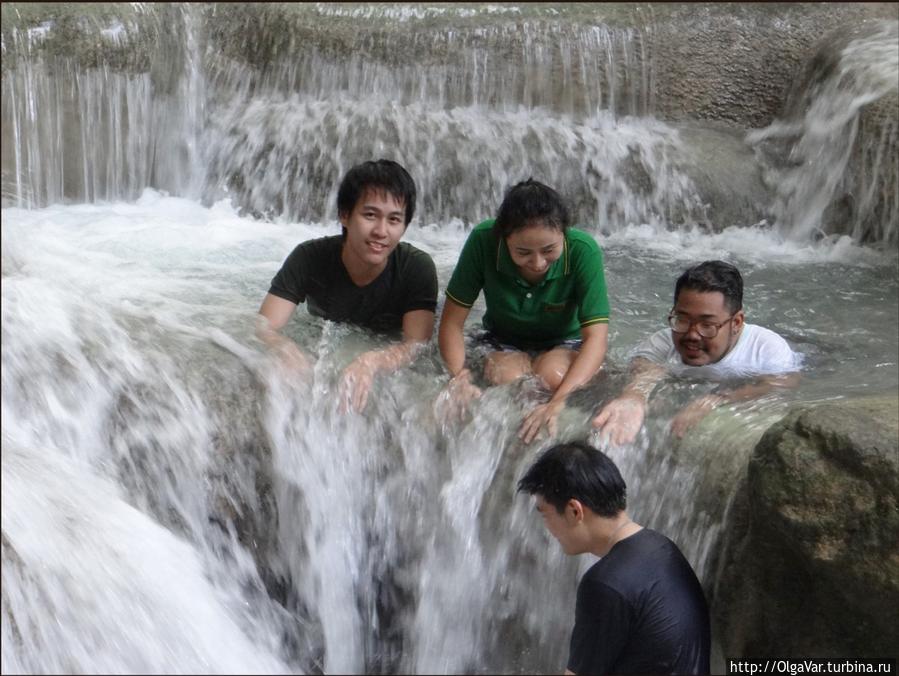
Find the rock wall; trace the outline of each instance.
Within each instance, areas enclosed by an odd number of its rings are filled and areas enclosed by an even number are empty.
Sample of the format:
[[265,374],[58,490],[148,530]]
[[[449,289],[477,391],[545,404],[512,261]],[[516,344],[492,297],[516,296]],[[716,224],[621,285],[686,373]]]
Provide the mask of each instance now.
[[765,433],[753,452],[744,481],[732,505],[713,593],[714,617],[724,655],[731,657],[895,657],[899,640],[899,624],[895,621],[899,602],[899,397],[887,395],[836,403],[798,406]]
[[651,34],[650,44],[654,61],[656,115],[664,120],[712,120],[728,122],[741,127],[759,128],[768,125],[782,112],[789,90],[815,52],[815,46],[824,35],[837,29],[875,19],[899,19],[899,5],[888,3],[680,3],[662,4],[650,3],[645,27]]

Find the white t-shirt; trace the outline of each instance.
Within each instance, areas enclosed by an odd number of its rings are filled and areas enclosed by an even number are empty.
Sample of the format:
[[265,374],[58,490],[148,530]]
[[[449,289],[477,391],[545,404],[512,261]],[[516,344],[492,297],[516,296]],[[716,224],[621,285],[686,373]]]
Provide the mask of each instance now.
[[670,329],[659,330],[641,343],[631,352],[630,359],[642,357],[652,362],[666,366],[673,374],[701,378],[717,378],[729,376],[745,376],[788,373],[798,370],[801,365],[801,355],[792,350],[786,340],[773,331],[763,327],[745,323],[737,342],[719,362],[701,366],[692,366],[684,364],[674,345]]

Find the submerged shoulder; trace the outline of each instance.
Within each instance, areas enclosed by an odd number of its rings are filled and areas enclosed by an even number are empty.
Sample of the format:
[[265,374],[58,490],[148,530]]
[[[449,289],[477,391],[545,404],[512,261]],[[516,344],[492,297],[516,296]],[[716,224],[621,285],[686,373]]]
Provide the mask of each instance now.
[[792,349],[786,339],[773,330],[757,325],[746,323],[743,329],[743,338],[747,344],[747,348],[757,353],[775,352],[792,353]]

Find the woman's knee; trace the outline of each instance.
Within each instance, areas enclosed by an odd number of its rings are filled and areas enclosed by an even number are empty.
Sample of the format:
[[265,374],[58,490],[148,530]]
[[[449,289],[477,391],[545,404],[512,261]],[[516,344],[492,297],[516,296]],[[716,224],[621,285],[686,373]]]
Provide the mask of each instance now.
[[487,356],[485,361],[484,374],[486,379],[495,385],[502,385],[513,381],[531,372],[530,359],[524,352],[494,352]]
[[537,359],[534,365],[534,372],[541,380],[546,388],[554,392],[560,386],[566,375],[574,358],[575,354],[568,350],[553,350],[542,355]]

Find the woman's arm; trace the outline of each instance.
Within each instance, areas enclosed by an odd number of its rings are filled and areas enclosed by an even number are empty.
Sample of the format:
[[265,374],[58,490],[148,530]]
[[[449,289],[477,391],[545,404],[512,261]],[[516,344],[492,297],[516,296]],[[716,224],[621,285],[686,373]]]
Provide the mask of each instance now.
[[599,323],[582,328],[583,343],[579,352],[555,392],[547,403],[536,407],[526,415],[518,435],[525,443],[530,443],[537,435],[545,424],[551,436],[555,434],[556,422],[559,413],[562,409],[569,394],[587,383],[600,369],[604,361],[608,340],[608,323]]
[[587,383],[600,369],[604,361],[608,343],[608,323],[598,323],[582,328],[583,342],[580,351],[556,391],[551,398],[550,402],[564,402],[569,394]]
[[440,322],[438,337],[439,349],[444,362],[452,378],[458,376],[462,371],[466,371],[465,364],[464,324],[470,312],[470,308],[463,306],[447,297],[443,310]]
[[451,378],[439,400],[441,407],[445,406],[443,415],[449,419],[462,417],[470,400],[481,396],[481,390],[471,382],[471,372],[465,365],[464,323],[471,309],[461,305],[447,297],[441,318],[438,336],[440,352]]

